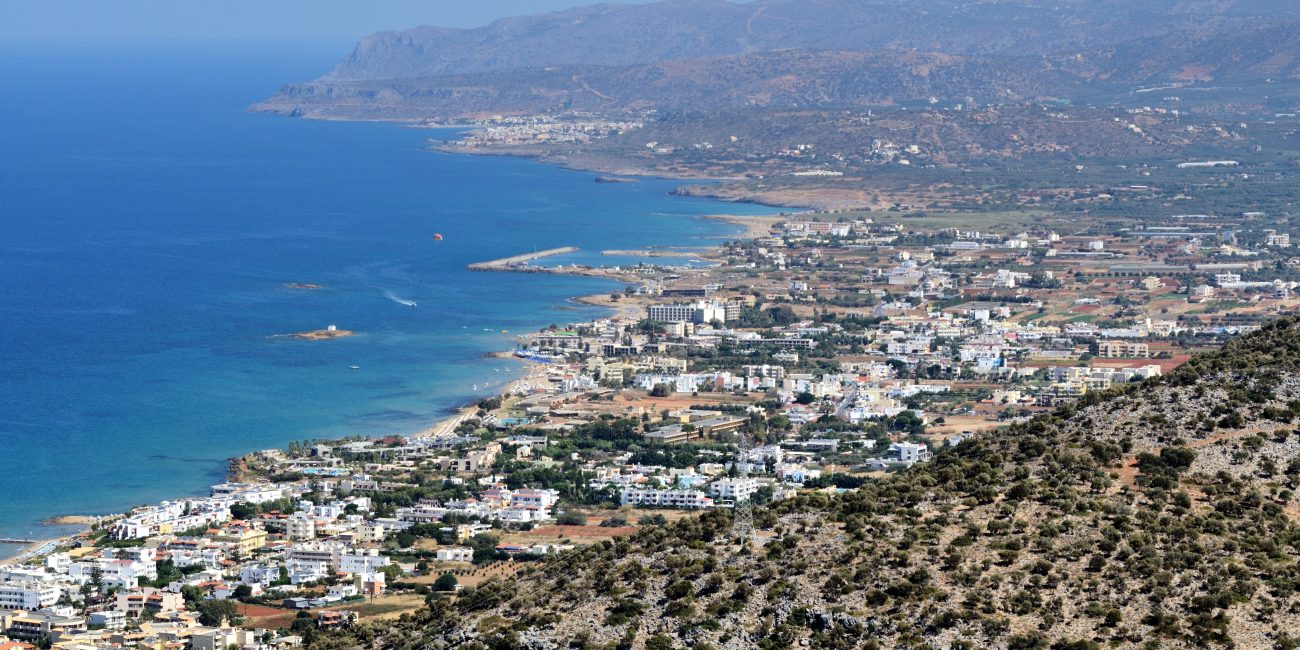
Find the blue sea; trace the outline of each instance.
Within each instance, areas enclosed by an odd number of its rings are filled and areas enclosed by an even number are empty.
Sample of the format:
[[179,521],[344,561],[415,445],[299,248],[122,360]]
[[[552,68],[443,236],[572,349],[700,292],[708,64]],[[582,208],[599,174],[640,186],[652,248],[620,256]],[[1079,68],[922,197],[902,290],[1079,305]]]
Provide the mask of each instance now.
[[[455,156],[424,151],[425,139],[439,134],[387,124],[306,121],[249,113],[244,108],[288,81],[315,78],[350,48],[349,43],[157,43],[140,45],[0,44],[0,327],[0,537],[55,534],[37,522],[52,515],[113,512],[175,496],[199,494],[223,478],[227,457],[313,438],[417,431],[464,402],[489,394],[522,371],[512,360],[485,360],[486,352],[511,348],[516,333],[603,315],[568,299],[621,287],[599,280],[561,276],[468,272],[469,263],[562,245],[583,249],[561,260],[610,263],[599,251],[655,245],[705,245],[736,234],[736,228],[699,215],[771,213],[768,209],[668,196],[674,182],[648,179],[636,184],[596,184],[592,175],[510,158]],[[273,337],[333,324],[359,333],[352,338],[315,342]],[[287,283],[319,283],[317,291],[289,289]]]

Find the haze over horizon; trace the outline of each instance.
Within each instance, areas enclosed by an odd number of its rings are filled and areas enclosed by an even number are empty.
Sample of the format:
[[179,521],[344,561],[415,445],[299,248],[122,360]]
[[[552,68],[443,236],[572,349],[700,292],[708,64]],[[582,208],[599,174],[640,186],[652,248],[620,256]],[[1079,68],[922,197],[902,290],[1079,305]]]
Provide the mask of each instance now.
[[[470,4],[432,2],[428,0],[378,0],[362,3],[339,0],[283,0],[269,3],[256,0],[229,0],[224,2],[151,0],[122,0],[110,3],[81,0],[10,0],[0,5],[0,39],[48,40],[228,39],[353,40],[377,31],[409,29],[423,24],[450,27],[475,27],[505,17],[557,10],[590,4],[590,0],[483,0]],[[628,5],[647,0],[621,0]]]

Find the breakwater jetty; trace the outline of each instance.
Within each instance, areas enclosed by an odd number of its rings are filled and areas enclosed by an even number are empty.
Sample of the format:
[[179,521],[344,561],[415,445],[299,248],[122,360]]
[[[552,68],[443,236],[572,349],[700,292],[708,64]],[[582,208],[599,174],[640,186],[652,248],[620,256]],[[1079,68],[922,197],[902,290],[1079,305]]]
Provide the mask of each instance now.
[[634,250],[606,250],[602,251],[602,255],[608,256],[663,257],[696,258],[707,252],[705,249],[687,250],[657,249],[636,249]]
[[511,270],[517,267],[523,266],[530,262],[547,257],[575,252],[580,250],[576,247],[566,246],[503,258],[470,264],[466,267],[471,270],[482,271],[494,271]]

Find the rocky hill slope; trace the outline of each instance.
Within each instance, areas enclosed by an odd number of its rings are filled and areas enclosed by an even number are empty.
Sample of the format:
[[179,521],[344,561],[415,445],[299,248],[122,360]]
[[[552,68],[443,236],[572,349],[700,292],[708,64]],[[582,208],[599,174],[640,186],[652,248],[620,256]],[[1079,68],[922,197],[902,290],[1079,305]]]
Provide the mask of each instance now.
[[312,642],[321,648],[1015,648],[1295,648],[1300,641],[1300,512],[1295,493],[1300,477],[1300,318],[1285,318],[1188,363],[1169,375],[1121,390],[1090,394],[1080,402],[1001,432],[973,439],[925,464],[842,495],[807,494],[755,511],[756,539],[733,538],[729,513],[716,512],[551,558],[508,581],[491,583],[451,600],[438,600],[417,617],[363,626]]

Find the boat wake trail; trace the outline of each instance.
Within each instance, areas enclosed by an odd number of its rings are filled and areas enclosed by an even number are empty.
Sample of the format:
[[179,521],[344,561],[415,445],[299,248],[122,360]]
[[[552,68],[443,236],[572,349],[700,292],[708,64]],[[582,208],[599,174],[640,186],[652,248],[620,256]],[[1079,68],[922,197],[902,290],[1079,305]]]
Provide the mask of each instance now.
[[418,304],[414,301],[405,299],[398,296],[389,290],[384,290],[384,296],[390,300],[398,304],[409,307],[416,307]]

